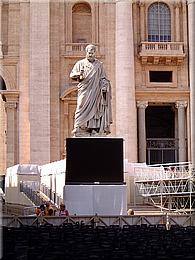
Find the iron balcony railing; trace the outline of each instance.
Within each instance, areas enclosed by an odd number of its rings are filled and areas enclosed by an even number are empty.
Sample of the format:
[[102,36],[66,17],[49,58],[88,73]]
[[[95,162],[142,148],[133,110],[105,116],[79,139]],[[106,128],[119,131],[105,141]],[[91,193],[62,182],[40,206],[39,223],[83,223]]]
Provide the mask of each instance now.
[[147,138],[146,142],[147,146],[147,150],[148,149],[156,150],[154,149],[160,150],[164,149],[165,150],[178,150],[178,144],[179,140],[176,138]]

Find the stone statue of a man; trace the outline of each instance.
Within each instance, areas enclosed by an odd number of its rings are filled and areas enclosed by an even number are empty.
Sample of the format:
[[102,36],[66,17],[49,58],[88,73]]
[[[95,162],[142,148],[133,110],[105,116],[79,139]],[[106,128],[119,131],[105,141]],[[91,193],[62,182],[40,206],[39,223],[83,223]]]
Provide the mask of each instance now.
[[78,81],[78,94],[73,133],[75,137],[84,136],[102,136],[106,135],[110,133],[110,124],[112,123],[111,100],[111,90],[110,81],[106,77],[102,62],[95,58],[96,47],[91,44],[86,46],[86,58],[79,61],[75,64],[70,74],[71,79]]

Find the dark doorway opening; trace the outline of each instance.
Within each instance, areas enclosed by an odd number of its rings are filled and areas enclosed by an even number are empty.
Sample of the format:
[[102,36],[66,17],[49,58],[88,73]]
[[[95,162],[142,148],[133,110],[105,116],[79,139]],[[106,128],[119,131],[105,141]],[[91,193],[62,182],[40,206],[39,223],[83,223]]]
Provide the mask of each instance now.
[[6,87],[4,79],[0,76],[0,90],[6,90]]
[[175,136],[175,112],[172,106],[149,106],[146,110],[146,130],[147,148],[146,146],[147,152],[147,164],[155,164],[172,163],[177,161],[178,146],[178,142]]
[[[6,85],[4,80],[0,75],[0,90],[6,90]],[[1,95],[1,96],[4,102],[5,101],[6,103],[6,99],[4,95]]]

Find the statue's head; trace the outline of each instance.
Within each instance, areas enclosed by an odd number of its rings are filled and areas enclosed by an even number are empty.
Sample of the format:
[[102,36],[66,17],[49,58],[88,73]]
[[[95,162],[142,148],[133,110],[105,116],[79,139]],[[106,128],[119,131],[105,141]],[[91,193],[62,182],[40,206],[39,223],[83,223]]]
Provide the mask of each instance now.
[[87,45],[85,51],[86,49],[86,58],[91,62],[93,62],[95,59],[96,46],[92,44],[88,44],[90,45]]

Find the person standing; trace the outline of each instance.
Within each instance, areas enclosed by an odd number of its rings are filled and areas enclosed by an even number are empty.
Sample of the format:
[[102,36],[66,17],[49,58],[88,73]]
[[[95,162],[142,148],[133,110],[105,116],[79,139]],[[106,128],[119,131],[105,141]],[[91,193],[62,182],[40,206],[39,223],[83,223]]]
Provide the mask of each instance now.
[[66,208],[65,204],[61,203],[60,205],[59,216],[69,216],[69,213],[67,209]]

